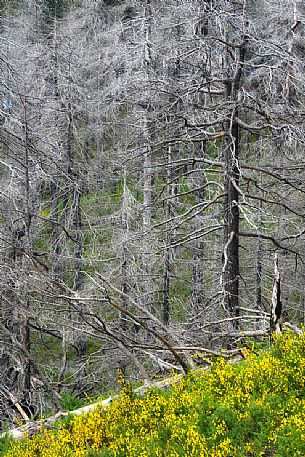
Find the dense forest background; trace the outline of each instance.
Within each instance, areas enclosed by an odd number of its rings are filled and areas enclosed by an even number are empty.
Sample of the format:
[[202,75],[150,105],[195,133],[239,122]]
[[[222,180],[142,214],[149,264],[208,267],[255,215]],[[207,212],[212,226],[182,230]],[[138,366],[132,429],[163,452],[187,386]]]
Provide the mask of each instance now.
[[0,212],[1,304],[0,313],[1,419],[11,416],[10,394],[42,411],[58,407],[61,393],[88,394],[114,387],[120,370],[128,380],[149,379],[170,370],[184,371],[203,360],[195,356],[204,348],[211,351],[234,348],[246,335],[263,335],[268,328],[274,269],[274,253],[278,253],[283,319],[296,324],[305,322],[305,165],[304,152],[305,34],[305,8],[302,1],[280,0],[129,0],[1,0],[0,89]]

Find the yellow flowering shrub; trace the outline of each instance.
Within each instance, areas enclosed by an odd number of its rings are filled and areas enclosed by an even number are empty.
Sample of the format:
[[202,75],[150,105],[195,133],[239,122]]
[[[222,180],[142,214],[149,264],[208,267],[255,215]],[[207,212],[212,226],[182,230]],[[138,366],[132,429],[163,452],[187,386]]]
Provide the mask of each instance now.
[[163,457],[195,456],[204,457],[251,457],[271,455],[276,457],[305,456],[305,337],[289,333],[278,337],[272,350],[264,350],[258,356],[249,352],[245,360],[236,364],[230,364],[222,359],[214,361],[210,370],[192,372],[179,383],[173,383],[170,393],[152,389],[145,396],[139,397],[135,396],[129,386],[124,386],[120,398],[114,401],[108,411],[98,407],[86,415],[73,417],[56,425],[53,430],[43,430],[37,435],[19,442],[14,442],[5,457],[126,457],[148,456]]

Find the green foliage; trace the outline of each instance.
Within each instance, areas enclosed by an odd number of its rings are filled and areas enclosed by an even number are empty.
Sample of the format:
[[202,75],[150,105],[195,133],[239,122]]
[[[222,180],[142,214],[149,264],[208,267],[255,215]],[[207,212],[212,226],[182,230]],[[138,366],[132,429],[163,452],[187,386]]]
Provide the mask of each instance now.
[[207,142],[206,147],[206,153],[209,158],[213,159],[217,159],[219,154],[219,152],[222,142],[222,140],[216,140],[218,141],[211,142]]
[[60,401],[61,406],[63,410],[70,411],[77,409],[83,406],[87,403],[88,403],[87,399],[77,397],[75,394],[67,392],[61,394]]
[[[57,422],[55,423],[54,427],[55,431],[57,429],[64,429],[70,431],[72,430],[74,416],[72,414],[68,414],[68,415],[63,418],[62,418]],[[73,410],[73,408],[70,409]]]
[[276,339],[275,347],[270,350],[264,349],[258,356],[250,351],[244,354],[247,359],[235,365],[229,364],[222,359],[215,361],[209,371],[197,371],[191,373],[184,379],[173,378],[171,392],[164,392],[154,388],[145,395],[137,398],[129,385],[124,383],[120,399],[114,401],[108,411],[98,408],[83,416],[71,417],[52,431],[45,431],[25,442],[15,443],[5,455],[9,457],[44,455],[47,448],[49,457],[70,456],[86,457],[119,456],[123,457],[150,456],[256,457],[266,455],[277,457],[305,456],[305,391],[304,387],[305,367],[305,336],[298,337],[289,333]]
[[[5,435],[0,438],[0,455],[5,455],[9,450],[12,444],[12,438],[7,435]],[[6,428],[4,427],[3,427],[4,429]]]

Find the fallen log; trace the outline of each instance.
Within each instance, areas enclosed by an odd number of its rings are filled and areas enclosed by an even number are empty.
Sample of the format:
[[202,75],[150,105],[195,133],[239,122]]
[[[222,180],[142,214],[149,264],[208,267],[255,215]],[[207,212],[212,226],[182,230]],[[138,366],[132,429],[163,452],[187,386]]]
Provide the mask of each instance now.
[[[54,415],[47,418],[40,419],[39,421],[27,421],[22,425],[8,430],[0,434],[0,438],[9,437],[15,440],[19,440],[29,436],[31,436],[40,432],[42,428],[50,428],[57,421],[69,415],[82,415],[87,413],[98,407],[107,410],[113,401],[119,397],[119,394],[108,397],[107,399],[96,402],[72,411],[60,411]],[[133,392],[139,395],[142,395],[146,393],[148,389],[153,388],[167,389],[180,382],[185,375],[183,374],[178,374],[161,380],[149,382],[145,381],[143,385],[133,390]],[[199,369],[208,369],[208,366]],[[221,355],[225,358],[225,353]]]
[[98,407],[103,407],[107,409],[109,405],[117,396],[114,396],[86,406],[72,411],[60,411],[54,415],[47,418],[40,419],[39,421],[34,421],[28,420],[22,425],[4,432],[0,436],[0,438],[7,436],[17,440],[21,439],[27,436],[30,436],[37,433],[41,430],[41,427],[46,428],[50,428],[56,421],[69,415],[80,415],[85,414],[94,409]]

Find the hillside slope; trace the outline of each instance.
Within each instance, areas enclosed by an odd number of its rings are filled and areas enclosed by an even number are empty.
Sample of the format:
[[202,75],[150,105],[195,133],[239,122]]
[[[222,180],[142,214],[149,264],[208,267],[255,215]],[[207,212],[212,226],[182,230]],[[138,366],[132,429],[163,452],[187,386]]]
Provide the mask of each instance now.
[[153,389],[142,397],[136,396],[131,387],[122,381],[123,387],[120,399],[114,401],[112,407],[107,411],[98,408],[83,416],[71,417],[56,425],[53,430],[45,430],[30,439],[12,444],[10,449],[4,455],[8,457],[23,457],[46,456],[50,457],[161,456],[222,456],[234,457],[249,456],[290,456],[305,455],[305,389],[304,385],[305,369],[305,335],[297,336],[289,333],[278,338],[272,350],[261,350],[258,355],[249,351],[244,361],[233,365],[220,359],[213,363],[210,370],[193,372],[181,382],[174,384],[169,392]]

